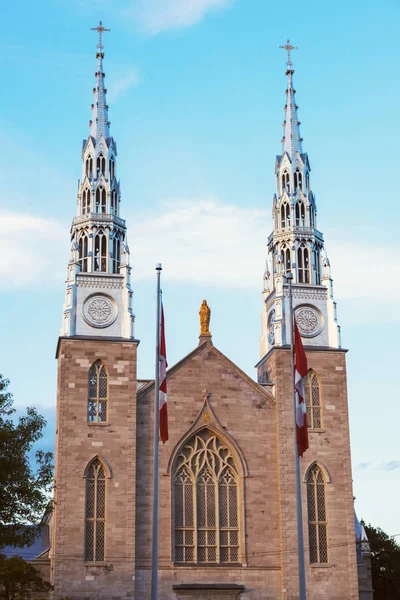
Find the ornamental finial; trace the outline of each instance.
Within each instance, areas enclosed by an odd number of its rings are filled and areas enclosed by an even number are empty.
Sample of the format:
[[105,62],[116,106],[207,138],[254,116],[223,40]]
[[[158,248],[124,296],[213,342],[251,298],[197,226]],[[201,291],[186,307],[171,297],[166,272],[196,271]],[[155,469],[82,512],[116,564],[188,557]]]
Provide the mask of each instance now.
[[199,313],[200,319],[200,336],[205,335],[211,335],[209,330],[211,311],[210,307],[208,305],[206,300],[203,300]]
[[97,31],[99,34],[99,41],[97,47],[98,48],[101,50],[103,48],[102,39],[102,34],[105,32],[110,32],[111,30],[103,27],[102,21],[99,21],[99,25],[95,28],[91,28],[91,30]]
[[284,49],[288,52],[287,66],[290,67],[292,66],[291,57],[291,51],[294,50],[298,49],[298,47],[292,46],[290,43],[290,39],[287,39],[287,41],[285,45],[281,46],[278,47]]

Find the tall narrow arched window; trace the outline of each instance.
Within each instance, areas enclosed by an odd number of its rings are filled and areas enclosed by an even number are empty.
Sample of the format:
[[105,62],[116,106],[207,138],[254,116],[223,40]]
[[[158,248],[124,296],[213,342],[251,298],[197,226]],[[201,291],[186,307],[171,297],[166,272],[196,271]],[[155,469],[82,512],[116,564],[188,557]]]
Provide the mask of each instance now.
[[328,564],[328,538],[327,533],[326,488],[325,478],[321,469],[316,463],[309,470],[306,478],[307,486],[308,531],[309,533],[309,547],[310,563],[319,564]]
[[313,280],[314,284],[319,285],[321,284],[321,279],[320,258],[320,253],[318,248],[314,248],[312,252],[313,272]]
[[96,193],[96,213],[100,213],[105,214],[106,212],[106,190],[101,186],[97,188]]
[[115,273],[119,273],[120,264],[121,260],[121,240],[119,235],[117,234],[113,239],[113,265],[112,272]]
[[86,495],[85,518],[85,562],[97,562],[104,561],[105,557],[105,515],[106,493],[106,481],[104,468],[100,460],[96,458],[89,465],[86,470]]
[[178,454],[174,471],[174,519],[175,561],[181,563],[239,563],[239,510],[238,491],[239,477],[233,456],[227,446],[210,429],[203,429],[186,442]]
[[91,179],[93,175],[93,158],[90,154],[86,159],[85,167],[85,171],[86,175],[89,179]]
[[298,283],[310,283],[309,260],[309,251],[307,247],[303,244],[301,244],[297,251],[298,265]]
[[110,181],[112,182],[115,176],[115,162],[113,157],[110,157],[109,162],[109,173]]
[[305,187],[305,191],[308,195],[309,189],[309,175],[308,171],[306,171],[305,176],[305,180],[306,184]]
[[88,394],[88,422],[107,422],[108,384],[108,379],[106,370],[102,362],[99,360],[92,365],[89,371]]
[[315,210],[313,206],[314,205],[310,205],[309,211],[310,221],[310,227],[314,228],[315,226]]
[[91,212],[91,192],[89,188],[85,188],[82,193],[82,215],[87,214]]
[[78,244],[79,260],[80,267],[82,272],[88,272],[88,237],[86,233],[84,233],[80,236]]
[[95,237],[95,242],[94,246],[95,250],[94,255],[94,259],[95,271],[107,272],[107,237],[103,230],[99,230]]
[[281,250],[283,263],[284,267],[284,272],[287,273],[291,271],[291,262],[290,249],[285,245],[283,245]]
[[285,170],[282,175],[282,194],[285,190],[289,195],[290,191],[290,179],[289,172]]
[[111,214],[117,214],[117,194],[116,190],[112,190],[111,193],[111,199],[110,197],[111,205]]
[[305,225],[305,206],[303,201],[298,201],[296,204],[295,208],[295,212],[296,226],[299,226],[304,227]]
[[296,192],[302,189],[302,174],[298,167],[295,171],[294,176],[294,182],[295,192]]
[[97,156],[96,166],[97,178],[101,175],[105,176],[106,162],[105,158],[102,153]]
[[316,373],[310,368],[305,383],[305,395],[307,414],[307,426],[311,429],[322,429],[322,412],[321,399],[320,384]]
[[290,206],[288,202],[284,202],[281,206],[281,226],[282,228],[289,227],[290,225]]

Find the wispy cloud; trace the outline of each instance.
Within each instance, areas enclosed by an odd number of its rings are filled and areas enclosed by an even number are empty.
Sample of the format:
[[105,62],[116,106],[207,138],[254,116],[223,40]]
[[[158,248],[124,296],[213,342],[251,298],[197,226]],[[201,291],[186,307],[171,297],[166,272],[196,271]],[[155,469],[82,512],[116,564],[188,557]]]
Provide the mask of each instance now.
[[123,75],[115,77],[111,76],[109,84],[108,100],[111,102],[115,102],[119,96],[128,91],[133,86],[137,85],[139,79],[137,70],[133,68],[128,68]]
[[371,464],[371,461],[367,462],[362,462],[357,465],[357,468],[363,470],[364,470],[370,467],[372,463]]
[[381,469],[379,470],[392,471],[400,469],[400,460],[391,460],[393,461],[386,462],[381,464],[379,468]]
[[154,35],[169,29],[178,29],[191,26],[203,19],[207,13],[225,8],[231,4],[233,0],[140,0],[131,4],[124,12],[125,16],[131,18],[144,31],[149,34]]

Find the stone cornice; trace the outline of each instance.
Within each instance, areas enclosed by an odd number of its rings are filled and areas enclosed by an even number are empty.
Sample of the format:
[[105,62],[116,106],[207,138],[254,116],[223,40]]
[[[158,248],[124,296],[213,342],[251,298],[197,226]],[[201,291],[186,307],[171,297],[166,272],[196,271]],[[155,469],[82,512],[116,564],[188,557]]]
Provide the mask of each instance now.
[[102,276],[98,273],[93,275],[78,273],[76,280],[76,285],[79,287],[102,288],[105,289],[123,289],[124,285],[124,277],[120,275],[115,275],[111,276],[107,274]]

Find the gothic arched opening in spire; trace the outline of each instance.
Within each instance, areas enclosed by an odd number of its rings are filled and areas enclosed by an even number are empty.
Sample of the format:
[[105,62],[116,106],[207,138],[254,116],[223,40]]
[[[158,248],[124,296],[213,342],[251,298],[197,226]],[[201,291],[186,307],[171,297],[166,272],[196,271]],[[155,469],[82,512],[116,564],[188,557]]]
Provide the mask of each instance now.
[[296,226],[300,226],[303,227],[306,225],[305,218],[305,206],[303,201],[299,200],[296,204],[295,209],[295,216]]
[[86,175],[90,180],[93,176],[93,158],[91,155],[88,155],[87,159],[86,157],[85,169]]
[[89,188],[85,188],[82,194],[82,214],[89,214],[91,211],[91,192]]
[[112,272],[115,273],[119,273],[120,268],[121,256],[121,235],[122,234],[118,233],[114,236],[113,241],[113,247],[112,266],[113,264]]
[[79,261],[80,267],[82,272],[88,272],[88,236],[86,232],[80,234],[78,246],[79,257]]
[[105,214],[106,212],[106,190],[101,186],[97,188],[96,193],[96,213],[100,213]]
[[299,168],[298,167],[295,171],[294,176],[294,183],[295,193],[296,193],[300,190],[302,190],[303,181],[302,176],[302,174]]
[[290,206],[288,202],[284,202],[281,206],[281,227],[283,228],[290,227]]
[[309,251],[307,247],[302,243],[298,249],[297,253],[298,265],[298,283],[310,283],[309,262]]
[[106,161],[104,156],[102,155],[104,154],[99,154],[97,158],[96,167],[97,173],[97,177],[99,177],[101,175],[105,176],[106,165]]
[[110,182],[112,182],[115,177],[115,161],[113,157],[111,156],[109,160],[109,172]]
[[99,230],[95,237],[95,242],[94,246],[95,250],[94,255],[95,271],[107,272],[107,241],[107,236],[103,230]]
[[289,195],[290,193],[290,176],[288,171],[286,169],[282,174],[282,194],[283,194],[285,190]]

